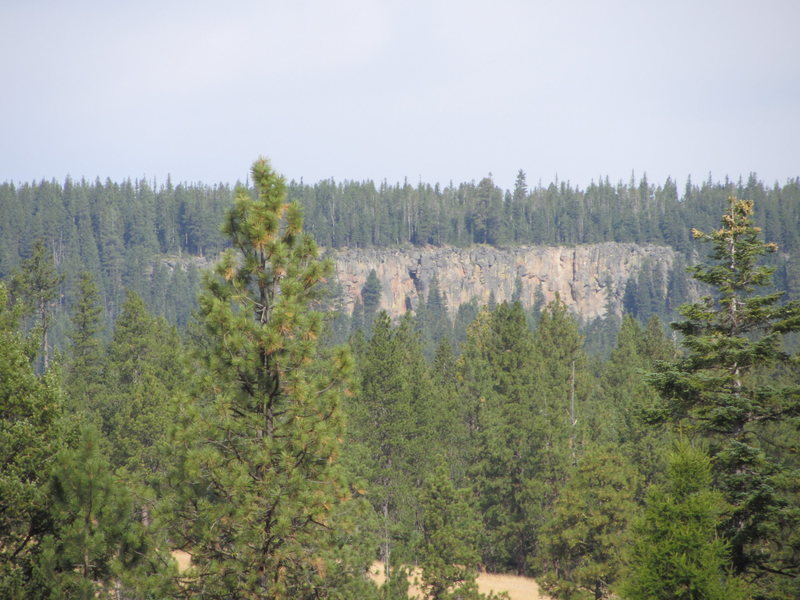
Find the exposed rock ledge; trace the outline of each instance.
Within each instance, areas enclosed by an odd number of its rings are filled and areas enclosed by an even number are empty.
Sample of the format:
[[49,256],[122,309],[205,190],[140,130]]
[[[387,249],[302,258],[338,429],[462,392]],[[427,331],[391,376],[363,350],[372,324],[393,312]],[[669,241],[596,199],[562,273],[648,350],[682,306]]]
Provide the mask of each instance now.
[[540,284],[546,301],[551,301],[558,294],[567,305],[585,320],[591,320],[605,315],[608,307],[620,315],[626,284],[629,278],[636,277],[642,268],[656,269],[665,294],[667,276],[678,254],[669,247],[606,242],[598,244],[569,247],[529,246],[502,248],[479,246],[469,248],[433,247],[429,248],[340,250],[334,253],[338,279],[343,288],[345,307],[351,312],[371,269],[375,269],[382,288],[381,307],[394,317],[416,307],[420,297],[425,297],[434,274],[438,275],[440,289],[445,296],[451,315],[462,304],[476,296],[481,303],[487,303],[492,292],[498,302],[511,300],[518,277],[522,284],[520,300],[526,308],[532,306]]

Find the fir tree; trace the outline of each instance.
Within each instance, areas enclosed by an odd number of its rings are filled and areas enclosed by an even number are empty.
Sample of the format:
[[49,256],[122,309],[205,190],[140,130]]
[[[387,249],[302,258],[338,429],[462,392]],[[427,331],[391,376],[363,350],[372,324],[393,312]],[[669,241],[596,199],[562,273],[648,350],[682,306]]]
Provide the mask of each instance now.
[[52,306],[58,295],[59,287],[63,280],[63,276],[57,273],[52,257],[48,256],[48,252],[43,239],[38,239],[34,245],[31,257],[22,262],[19,270],[11,276],[11,286],[14,296],[22,301],[27,313],[35,315],[41,338],[40,353],[42,360],[42,366],[45,371],[49,368],[50,349],[48,339]]
[[68,334],[70,342],[67,354],[68,358],[65,371],[65,388],[70,405],[74,410],[90,412],[100,416],[100,407],[98,401],[102,395],[105,364],[104,351],[101,337],[103,329],[103,312],[98,291],[92,275],[83,271],[79,276],[77,287],[77,297],[71,314],[72,328]]
[[113,443],[112,463],[115,467],[124,466],[146,478],[159,471],[165,458],[158,448],[165,438],[171,420],[164,416],[170,414],[174,396],[187,379],[181,360],[182,348],[177,332],[162,319],[149,314],[141,297],[129,290],[115,326],[114,334],[107,350],[108,356],[107,380],[109,389],[104,393],[105,403],[102,409],[105,433]]
[[535,550],[541,515],[541,504],[537,486],[542,470],[543,419],[536,392],[537,386],[533,337],[528,329],[521,305],[501,303],[493,313],[483,311],[470,328],[467,344],[459,362],[462,382],[462,397],[468,411],[469,425],[475,440],[472,470],[487,534],[482,550],[484,561],[494,568],[511,569],[520,574],[527,572],[529,557]]
[[688,423],[708,439],[714,463],[715,484],[733,508],[722,530],[731,545],[733,565],[737,573],[748,573],[768,589],[776,578],[787,578],[800,591],[800,554],[795,542],[787,543],[785,536],[800,527],[796,488],[800,477],[796,465],[796,452],[772,447],[768,440],[771,427],[795,424],[800,414],[800,389],[795,380],[784,385],[779,378],[765,381],[763,375],[789,359],[781,347],[782,335],[800,329],[800,301],[780,304],[780,293],[757,295],[755,290],[769,284],[773,269],[756,264],[762,255],[777,248],[760,240],[760,230],[752,224],[753,202],[731,198],[720,228],[709,234],[694,230],[694,237],[712,243],[711,264],[691,268],[695,278],[713,288],[716,294],[680,308],[685,320],[672,326],[682,334],[686,355],[677,361],[662,363],[652,379],[665,400],[662,417]]
[[428,471],[431,457],[435,455],[439,442],[433,435],[438,419],[432,408],[433,390],[418,335],[409,314],[394,329],[386,312],[381,310],[376,317],[371,338],[366,344],[359,365],[360,391],[349,404],[348,417],[350,428],[349,461],[354,472],[369,484],[369,496],[380,519],[380,555],[386,580],[394,594],[398,584],[404,585],[405,577],[404,566],[412,561],[419,537],[416,521],[418,510],[418,490]]
[[633,542],[628,552],[629,569],[622,586],[623,597],[629,600],[733,600],[747,597],[743,583],[729,573],[729,546],[716,532],[726,507],[722,494],[712,488],[711,462],[708,456],[685,441],[678,443],[668,457],[667,479],[664,485],[652,486],[648,491],[643,515],[633,526]]
[[364,317],[364,326],[366,331],[370,331],[379,307],[381,298],[381,285],[376,272],[373,268],[369,273],[361,292],[361,296],[363,303]]
[[478,592],[476,581],[479,560],[478,541],[481,529],[479,516],[470,502],[469,490],[455,488],[444,464],[439,464],[426,480],[421,491],[422,526],[423,536],[420,552],[421,586],[429,600],[479,600],[486,597]]
[[565,600],[591,599],[598,600],[610,597],[621,572],[622,564],[621,553],[627,542],[628,523],[637,508],[634,501],[637,491],[638,479],[632,467],[613,446],[600,446],[589,451],[579,459],[578,464],[570,469],[569,478],[552,508],[542,535],[542,552],[539,560],[546,570],[542,580],[543,588],[556,597]]
[[147,598],[150,592],[160,595],[170,592],[165,569],[170,559],[157,555],[139,519],[126,486],[112,475],[111,466],[101,453],[99,432],[92,426],[84,426],[79,433],[76,447],[62,450],[54,459],[48,490],[51,503],[52,533],[44,536],[35,569],[40,587],[40,597],[91,600],[95,598],[119,598],[121,591],[126,598]]

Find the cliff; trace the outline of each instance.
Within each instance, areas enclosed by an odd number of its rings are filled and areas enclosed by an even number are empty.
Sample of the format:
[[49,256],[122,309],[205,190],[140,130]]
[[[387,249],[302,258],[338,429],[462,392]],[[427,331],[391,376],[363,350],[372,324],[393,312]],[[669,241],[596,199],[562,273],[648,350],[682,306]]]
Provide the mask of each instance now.
[[643,269],[649,269],[662,297],[667,294],[667,279],[677,255],[670,247],[616,243],[604,243],[571,247],[530,246],[504,248],[481,246],[466,248],[361,249],[333,252],[338,280],[343,289],[345,309],[351,312],[371,269],[375,270],[382,287],[381,307],[394,318],[418,305],[420,297],[425,298],[434,275],[438,276],[440,289],[446,298],[451,315],[456,312],[459,305],[476,297],[480,303],[487,303],[492,292],[497,302],[511,300],[518,281],[521,285],[519,299],[526,308],[534,305],[537,289],[541,289],[547,303],[559,294],[562,300],[583,319],[590,320],[604,316],[609,309],[620,315],[626,284],[630,278],[636,278]]

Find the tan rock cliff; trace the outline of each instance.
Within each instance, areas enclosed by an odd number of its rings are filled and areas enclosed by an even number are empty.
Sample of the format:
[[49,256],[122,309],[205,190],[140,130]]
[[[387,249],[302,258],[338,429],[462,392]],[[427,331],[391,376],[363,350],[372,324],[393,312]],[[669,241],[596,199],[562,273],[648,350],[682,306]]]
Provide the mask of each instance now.
[[628,278],[636,277],[642,268],[654,269],[665,294],[667,276],[677,255],[670,247],[609,243],[569,247],[526,246],[501,249],[485,246],[466,248],[367,249],[337,251],[334,255],[337,277],[344,291],[345,309],[351,312],[371,269],[375,269],[382,288],[381,306],[394,318],[416,307],[420,297],[425,298],[434,275],[438,276],[440,289],[445,296],[451,315],[456,312],[459,305],[474,297],[485,304],[493,291],[497,303],[512,299],[517,278],[522,282],[520,302],[527,308],[533,305],[537,289],[540,285],[546,301],[551,301],[558,294],[567,305],[585,320],[591,320],[605,315],[608,306],[619,315]]

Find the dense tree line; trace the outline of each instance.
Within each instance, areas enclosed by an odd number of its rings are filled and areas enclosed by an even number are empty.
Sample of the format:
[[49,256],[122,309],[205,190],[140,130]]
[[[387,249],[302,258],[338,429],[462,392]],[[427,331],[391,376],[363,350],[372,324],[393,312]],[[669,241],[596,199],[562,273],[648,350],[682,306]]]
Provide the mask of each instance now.
[[[776,249],[755,226],[757,202],[730,198],[719,212],[723,222],[688,235],[710,243],[712,254],[692,270],[710,294],[681,308],[680,343],[666,335],[661,321],[624,315],[608,357],[589,355],[579,323],[560,299],[526,312],[518,302],[464,305],[451,323],[435,281],[418,311],[394,322],[377,310],[380,292],[369,277],[357,322],[343,325],[323,298],[331,268],[303,227],[301,204],[290,201],[289,186],[262,160],[252,171],[255,191],[239,186],[222,222],[228,248],[205,278],[196,323],[179,329],[148,309],[142,295],[125,287],[112,328],[102,316],[108,300],[92,272],[65,270],[46,236],[0,282],[0,592],[7,598],[405,598],[408,570],[418,566],[421,587],[430,598],[482,598],[474,582],[479,568],[534,576],[556,598],[796,598],[800,592],[800,462],[795,441],[800,420],[799,362],[782,346],[783,337],[800,329],[800,302],[770,287],[774,269],[762,261]],[[69,307],[65,350],[46,359],[49,323],[67,278],[75,282]],[[379,561],[386,583],[378,588],[366,574]],[[478,224],[488,240],[489,218]]]
[[[414,245],[528,244],[567,245],[610,241],[667,244],[684,254],[686,265],[697,260],[689,231],[691,227],[712,228],[729,195],[755,201],[755,220],[768,238],[780,245],[780,252],[767,259],[777,268],[774,278],[776,288],[800,294],[800,179],[769,187],[752,175],[746,181],[686,183],[681,190],[671,179],[655,186],[645,178],[612,184],[606,177],[581,190],[564,181],[530,186],[520,171],[513,190],[502,191],[488,176],[476,182],[446,185],[322,181],[315,184],[292,182],[287,185],[287,196],[304,207],[306,229],[326,248]],[[34,256],[36,243],[41,243],[63,279],[55,294],[51,341],[62,348],[66,339],[66,313],[76,299],[77,272],[88,271],[94,276],[109,325],[117,318],[127,290],[135,290],[152,311],[182,328],[187,322],[200,289],[199,268],[209,264],[200,257],[215,257],[230,244],[218,226],[233,203],[233,191],[228,185],[180,184],[138,181],[67,181],[62,182],[0,183],[0,278]],[[651,314],[673,315],[676,308],[652,293],[657,286],[648,277],[669,277],[670,297],[683,299],[686,280],[679,268],[673,274],[644,270],[641,281],[632,281],[626,294],[627,310],[645,321]]]

